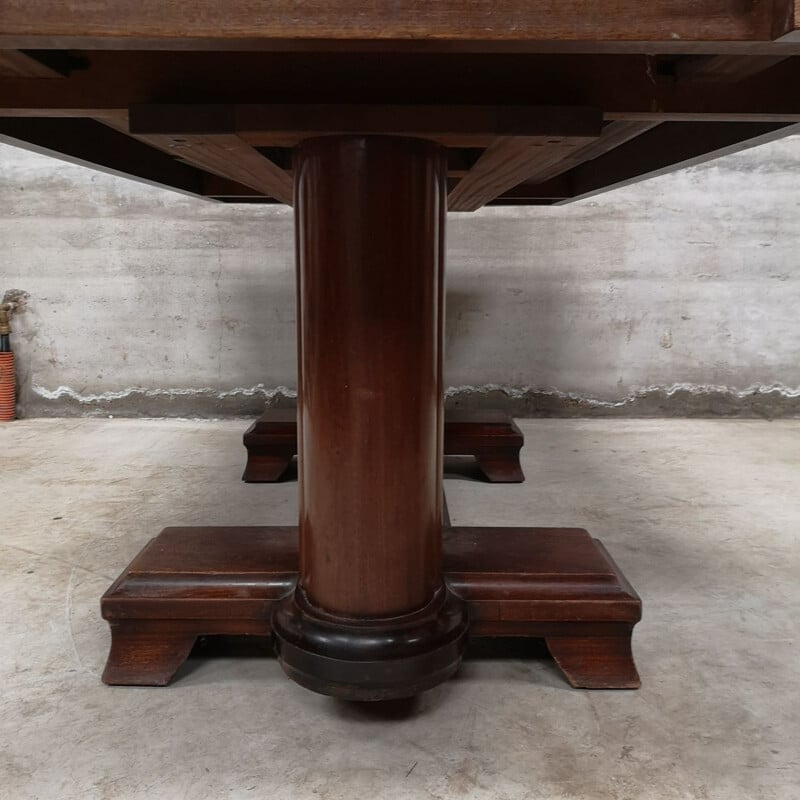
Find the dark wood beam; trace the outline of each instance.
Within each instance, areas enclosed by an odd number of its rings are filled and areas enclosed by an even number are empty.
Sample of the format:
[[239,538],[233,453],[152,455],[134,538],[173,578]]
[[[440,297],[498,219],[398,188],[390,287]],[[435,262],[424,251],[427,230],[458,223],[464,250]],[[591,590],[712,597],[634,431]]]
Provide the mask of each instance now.
[[86,55],[90,65],[62,81],[34,81],[27,79],[0,79],[0,116],[72,116],[97,118],[140,103],[203,103],[212,96],[218,104],[235,105],[256,98],[271,105],[335,103],[365,105],[591,106],[602,108],[607,119],[634,119],[656,121],[744,120],[750,117],[794,121],[800,120],[800,95],[791,88],[800,85],[800,58],[787,60],[737,84],[682,81],[658,74],[655,61],[645,56],[458,54],[396,54],[310,53],[232,53],[96,52]]
[[3,142],[119,176],[129,178],[152,185],[201,196],[203,192],[203,175],[198,170],[180,163],[158,151],[92,120],[84,119],[47,119],[37,118],[25,119],[1,118],[0,123],[0,138]]
[[[520,205],[527,201],[536,202],[543,201],[552,202],[569,198],[572,194],[571,183],[564,174],[541,183],[524,183],[509,190],[487,205],[508,204]],[[232,180],[208,173],[203,173],[203,195],[223,202],[274,203],[274,199],[257,190]],[[448,189],[452,189],[457,185],[461,170],[449,168],[448,175],[459,174],[448,178]],[[460,164],[459,150],[448,152],[451,163]]]
[[41,78],[50,79],[55,78],[59,79],[64,77],[63,72],[24,52],[17,50],[0,50],[0,78]]
[[598,131],[602,120],[602,112],[592,107],[534,106],[376,105],[322,104],[164,105],[132,105],[129,115],[130,132],[134,134],[214,135],[235,133],[251,145],[290,147],[303,139],[326,134],[370,134],[419,136],[437,141],[449,147],[487,147],[499,136],[510,135],[537,138],[593,135]]
[[268,4],[255,4],[250,0],[195,0],[189,14],[184,3],[173,0],[102,1],[86,3],[74,0],[4,0],[0,47],[130,48],[242,49],[272,46],[276,42],[364,40],[399,41],[420,39],[448,41],[553,42],[566,46],[574,42],[608,43],[641,42],[660,43],[770,41],[786,27],[786,1],[747,3],[731,0],[596,0],[590,3],[580,0],[495,0],[488,14],[486,3],[445,0],[423,5],[417,0],[379,0],[367,4],[354,0],[335,0],[299,6],[295,0],[273,0]]
[[624,144],[656,126],[657,122],[621,120],[608,122],[603,128],[599,137],[588,142],[583,146],[568,152],[563,160],[547,165],[542,165],[526,178],[526,184],[542,184],[550,179],[566,172],[575,166],[600,156]]
[[[448,211],[475,211],[540,171],[545,172],[555,164],[563,161],[590,141],[588,136],[544,139],[521,136],[517,137],[500,137],[486,149],[484,153],[473,167],[448,195]],[[601,132],[598,126],[597,135]]]
[[206,136],[170,136],[154,134],[146,136],[135,136],[138,140],[167,153],[184,162],[258,190],[267,196],[292,206],[292,180],[291,176],[240,138],[235,134],[221,134]]
[[727,55],[717,55],[715,56],[685,56],[678,59],[675,64],[675,76],[680,81],[700,81],[720,83],[738,83],[768,69],[785,60],[787,56],[780,55],[770,56],[756,56],[746,57]]
[[448,202],[450,211],[473,211],[506,193],[523,182],[527,184],[543,184],[550,179],[566,172],[577,164],[597,157],[621,145],[653,127],[654,123],[624,121],[610,122],[604,127],[597,138],[585,139],[582,143],[577,140],[559,145],[555,142],[548,142],[546,147],[532,146],[527,140],[510,138],[499,140],[485,151],[483,155],[463,179],[449,195]]
[[97,120],[104,124],[149,146],[162,151],[186,164],[197,167],[204,171],[245,185],[281,202],[292,205],[293,183],[291,175],[233,133],[202,135],[190,134],[175,136],[160,134],[131,134],[128,111]]
[[258,190],[235,181],[214,174],[206,173],[203,178],[203,195],[217,199],[239,198],[244,197],[252,199],[262,198],[266,200],[267,196]]
[[227,204],[269,205],[279,204],[281,203],[273,198],[257,195],[250,196],[248,195],[240,195],[238,196],[209,196],[210,199]]
[[525,182],[508,190],[486,205],[509,204],[520,204],[526,201],[544,201],[553,202],[569,198],[572,194],[571,183],[563,174],[540,183]]
[[290,174],[259,153],[235,134],[195,135],[174,136],[153,134],[134,136],[137,140],[167,153],[183,162],[219,176],[233,180],[257,190],[267,196],[289,205],[293,204],[293,182]]
[[488,203],[487,207],[523,206],[551,206],[557,204],[557,199],[543,198],[516,198],[512,196],[508,196],[504,195]]
[[708,161],[800,132],[800,126],[769,123],[664,123],[605,155],[574,168],[567,176],[572,182],[573,198],[564,202],[587,198],[607,191]]

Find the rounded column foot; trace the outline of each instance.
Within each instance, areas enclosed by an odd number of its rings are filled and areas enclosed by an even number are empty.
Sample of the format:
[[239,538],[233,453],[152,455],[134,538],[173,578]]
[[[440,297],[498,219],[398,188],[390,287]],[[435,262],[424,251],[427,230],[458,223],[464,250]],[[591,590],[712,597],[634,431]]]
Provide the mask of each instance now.
[[428,605],[414,613],[398,617],[378,619],[351,619],[328,615],[310,605],[302,590],[298,589],[281,600],[272,613],[272,624],[277,656],[286,674],[301,685],[319,693],[357,701],[375,701],[409,697],[431,688],[448,679],[459,667],[466,643],[468,621],[466,604],[443,585]]

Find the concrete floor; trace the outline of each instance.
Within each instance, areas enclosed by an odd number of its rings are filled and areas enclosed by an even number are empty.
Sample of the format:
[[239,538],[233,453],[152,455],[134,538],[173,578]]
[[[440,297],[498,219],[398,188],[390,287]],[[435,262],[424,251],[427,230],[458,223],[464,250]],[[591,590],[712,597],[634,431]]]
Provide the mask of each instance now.
[[297,483],[266,486],[241,484],[243,421],[69,420],[26,420],[0,426],[0,606],[3,622],[0,644],[0,796],[7,798],[193,798],[339,799],[447,798],[780,799],[800,798],[800,673],[797,644],[800,609],[800,421],[527,420],[520,423],[529,443],[523,453],[528,482],[520,486],[494,486],[463,479],[445,481],[454,524],[583,525],[602,539],[642,597],[646,614],[633,639],[643,687],[639,692],[572,691],[548,658],[485,657],[466,662],[457,678],[408,705],[354,706],[310,693],[286,679],[274,659],[243,655],[192,659],[172,688],[108,688],[99,681],[110,637],[98,611],[98,598],[140,547],[164,525],[294,523]]

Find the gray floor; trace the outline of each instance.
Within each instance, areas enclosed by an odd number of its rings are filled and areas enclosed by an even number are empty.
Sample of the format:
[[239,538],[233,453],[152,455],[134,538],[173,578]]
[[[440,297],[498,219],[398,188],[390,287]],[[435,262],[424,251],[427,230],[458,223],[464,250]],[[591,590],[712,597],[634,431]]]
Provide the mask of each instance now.
[[800,798],[800,667],[797,650],[800,586],[797,534],[800,517],[800,422],[535,420],[521,422],[528,444],[523,452],[528,481],[520,486],[493,486],[458,478],[445,481],[453,524],[578,525],[601,538],[643,598],[646,614],[633,639],[644,688],[637,692],[572,691],[548,659],[483,658],[466,662],[457,678],[406,707],[353,706],[310,693],[288,681],[270,657],[195,658],[170,689],[110,688],[99,683],[109,638],[97,599],[140,547],[164,525],[294,523],[297,484],[243,485],[241,481],[243,421],[27,420],[0,426],[0,606],[3,622],[0,643],[0,795],[4,798],[316,798],[594,798],[670,800],[674,798]]

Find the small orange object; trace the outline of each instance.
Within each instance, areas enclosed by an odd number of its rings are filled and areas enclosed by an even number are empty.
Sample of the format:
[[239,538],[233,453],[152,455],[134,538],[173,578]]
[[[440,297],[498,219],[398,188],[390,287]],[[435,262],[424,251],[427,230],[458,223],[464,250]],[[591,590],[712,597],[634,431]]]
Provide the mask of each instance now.
[[0,422],[7,421],[11,421],[15,419],[15,377],[14,356],[14,352],[2,352],[0,355]]

